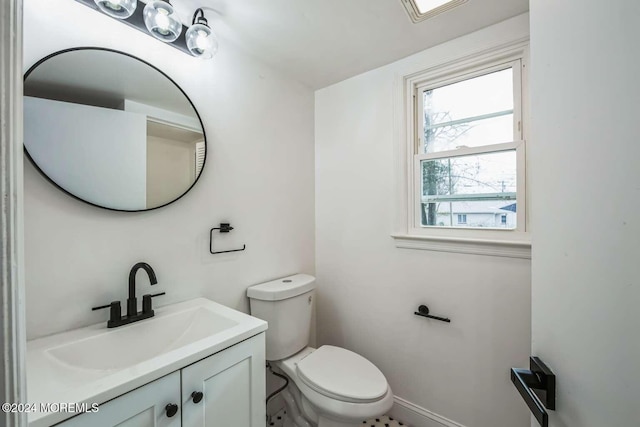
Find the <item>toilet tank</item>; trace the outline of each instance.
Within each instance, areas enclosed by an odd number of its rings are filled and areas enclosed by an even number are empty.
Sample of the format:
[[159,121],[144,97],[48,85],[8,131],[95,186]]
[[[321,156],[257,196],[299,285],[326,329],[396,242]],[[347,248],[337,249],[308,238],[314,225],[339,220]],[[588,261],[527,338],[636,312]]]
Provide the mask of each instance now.
[[269,322],[266,333],[266,359],[272,361],[284,359],[298,352],[309,344],[315,283],[315,277],[305,274],[298,274],[291,276],[248,287],[247,294],[250,300],[250,307],[251,315]]

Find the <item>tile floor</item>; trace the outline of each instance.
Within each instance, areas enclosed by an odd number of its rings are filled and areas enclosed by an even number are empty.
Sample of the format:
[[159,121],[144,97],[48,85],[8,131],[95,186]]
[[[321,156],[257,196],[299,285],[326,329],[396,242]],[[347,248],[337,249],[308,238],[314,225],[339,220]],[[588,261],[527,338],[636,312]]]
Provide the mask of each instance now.
[[[354,427],[395,427],[402,426],[411,427],[386,415],[380,417],[362,422],[363,423],[354,425]],[[288,427],[291,425],[286,419],[286,411],[282,410],[274,416],[273,416],[270,423],[267,423],[267,427]]]
[[360,425],[363,427],[393,427],[404,426],[411,427],[407,425],[386,415],[373,419],[365,421]]

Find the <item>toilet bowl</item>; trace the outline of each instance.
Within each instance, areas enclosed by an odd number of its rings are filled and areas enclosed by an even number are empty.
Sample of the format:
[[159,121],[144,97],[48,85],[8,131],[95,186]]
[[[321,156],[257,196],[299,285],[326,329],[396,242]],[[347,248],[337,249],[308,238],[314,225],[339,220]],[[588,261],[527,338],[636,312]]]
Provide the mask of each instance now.
[[[295,401],[298,396],[296,404],[306,420],[320,427],[334,427],[351,426],[362,423],[363,420],[384,414],[390,409],[393,403],[393,395],[384,376],[377,367],[360,355],[342,348],[326,345],[316,349],[308,347],[291,357],[271,364],[290,379],[289,390]],[[295,412],[295,408],[288,408],[290,414]]]
[[367,419],[381,415],[390,409],[393,403],[393,394],[382,372],[372,363],[362,356],[343,348],[327,345],[316,348],[308,346],[311,322],[312,302],[314,298],[315,278],[304,273],[249,287],[247,292],[251,306],[251,314],[268,322],[269,326],[266,335],[266,355],[273,369],[286,376],[290,381],[283,395],[291,421],[298,427],[350,427]]

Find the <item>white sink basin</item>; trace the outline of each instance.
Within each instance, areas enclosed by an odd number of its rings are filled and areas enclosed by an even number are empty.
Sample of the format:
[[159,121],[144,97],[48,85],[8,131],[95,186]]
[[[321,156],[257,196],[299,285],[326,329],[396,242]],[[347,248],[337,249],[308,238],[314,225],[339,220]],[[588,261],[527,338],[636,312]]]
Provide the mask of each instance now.
[[[27,342],[27,387],[29,403],[71,402],[76,403],[102,403],[177,370],[266,330],[266,322],[203,298],[192,300],[156,309],[154,317],[116,328],[110,329],[103,323]],[[30,427],[48,426],[68,418],[69,414],[59,413],[30,412],[28,418]]]
[[156,317],[122,327],[106,330],[102,333],[88,338],[70,342],[47,350],[48,354],[57,361],[72,367],[95,370],[115,370],[127,368],[160,355],[236,326],[239,323],[205,308],[196,306],[187,310],[160,317]]

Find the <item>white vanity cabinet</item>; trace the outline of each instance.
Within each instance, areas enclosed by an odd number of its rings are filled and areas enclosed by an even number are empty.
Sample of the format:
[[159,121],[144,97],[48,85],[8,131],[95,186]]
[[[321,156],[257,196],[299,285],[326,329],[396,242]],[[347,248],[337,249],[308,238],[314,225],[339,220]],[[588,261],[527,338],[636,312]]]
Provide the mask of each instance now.
[[[265,407],[266,391],[264,334],[259,335],[182,369],[182,427],[264,427],[266,418]],[[193,397],[194,393],[202,393],[202,400],[195,404]]]
[[[264,332],[255,336],[114,399],[101,405],[98,412],[82,414],[55,426],[59,427],[214,427],[263,427],[266,419],[265,410],[265,343]],[[169,417],[166,409],[171,403],[178,406],[177,411],[173,416]]]
[[181,427],[181,409],[178,405],[178,410],[172,417],[168,417],[165,409],[168,404],[178,404],[180,399],[180,371],[170,374],[103,404],[99,406],[98,412],[90,412],[79,415],[56,426],[63,427]]

